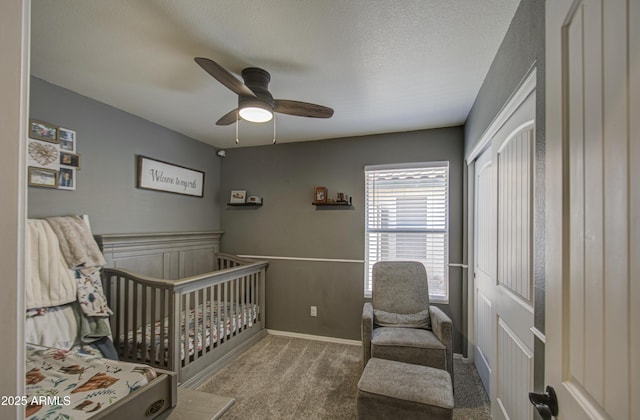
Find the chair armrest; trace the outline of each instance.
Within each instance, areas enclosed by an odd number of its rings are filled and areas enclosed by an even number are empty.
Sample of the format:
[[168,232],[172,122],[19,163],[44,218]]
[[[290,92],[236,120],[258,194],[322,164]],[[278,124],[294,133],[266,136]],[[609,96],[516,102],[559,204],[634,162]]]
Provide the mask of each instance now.
[[369,302],[365,302],[363,308],[362,320],[361,327],[361,331],[363,351],[363,369],[367,362],[371,356],[371,342],[373,326],[373,317],[374,317],[372,304]]
[[430,304],[429,309],[432,329],[437,338],[451,351],[452,347],[452,322],[450,318],[439,308]]
[[453,340],[452,321],[440,308],[430,305],[429,307],[432,330],[441,343],[446,346],[446,357],[447,371],[451,374],[452,385],[454,380],[453,373]]

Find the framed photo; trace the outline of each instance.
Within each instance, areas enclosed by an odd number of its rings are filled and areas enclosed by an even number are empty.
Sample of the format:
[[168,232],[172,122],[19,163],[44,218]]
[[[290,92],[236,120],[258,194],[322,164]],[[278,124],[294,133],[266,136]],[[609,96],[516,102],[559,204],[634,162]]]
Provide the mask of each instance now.
[[58,189],[65,190],[76,190],[76,178],[75,176],[76,172],[76,168],[69,168],[61,167],[59,171],[58,178]]
[[246,197],[246,191],[242,190],[232,190],[231,192],[230,201],[228,201],[232,204],[238,204],[245,203]]
[[28,185],[31,186],[51,188],[58,188],[58,171],[49,169],[34,167],[28,167]]
[[257,196],[249,196],[247,199],[247,203],[254,204],[262,204],[262,198]]
[[58,137],[59,131],[57,126],[41,121],[31,119],[29,124],[29,137],[53,143],[59,143]]
[[62,165],[73,167],[77,169],[80,169],[80,155],[75,154],[73,153],[69,153],[61,150],[60,153],[60,158],[59,162],[61,166]]
[[48,142],[34,139],[28,139],[28,145],[27,149],[28,159],[28,166],[44,168],[54,170],[58,170],[60,158],[59,155],[59,148],[57,144],[52,144]]
[[327,187],[315,187],[313,190],[313,202],[316,203],[326,203],[327,201]]
[[67,152],[74,153],[76,152],[76,133],[75,131],[60,127],[59,130],[59,139],[60,149]]
[[314,203],[327,203],[327,188],[325,187],[315,187],[314,190]]
[[199,197],[203,197],[204,185],[204,172],[139,155],[137,161],[137,188],[174,193]]

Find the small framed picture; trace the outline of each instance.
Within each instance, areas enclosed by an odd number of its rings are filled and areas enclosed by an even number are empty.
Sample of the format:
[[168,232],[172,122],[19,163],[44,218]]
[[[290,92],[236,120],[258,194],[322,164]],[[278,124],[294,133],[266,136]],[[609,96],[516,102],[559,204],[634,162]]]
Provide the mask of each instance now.
[[232,191],[231,192],[230,203],[233,204],[238,204],[245,203],[246,197],[246,191],[244,190],[234,190]]
[[75,179],[75,175],[76,171],[75,168],[69,168],[61,167],[59,171],[58,178],[58,189],[65,190],[76,190],[75,186],[76,184]]
[[59,129],[57,126],[41,121],[31,119],[29,129],[29,137],[53,143],[57,143],[60,141],[58,139]]
[[28,139],[28,145],[27,149],[28,157],[28,166],[31,166],[49,169],[57,170],[59,166],[59,148],[57,144],[52,144],[48,142],[34,139]]
[[326,203],[327,201],[327,189],[328,188],[319,186],[314,188],[314,202],[317,203]]
[[80,169],[80,155],[75,154],[62,151],[60,151],[60,165],[63,165],[73,167],[77,169]]
[[31,186],[51,188],[58,188],[58,171],[49,169],[34,167],[28,167],[28,185]]
[[74,153],[76,152],[76,133],[75,131],[60,127],[59,130],[59,139],[60,149],[67,152]]

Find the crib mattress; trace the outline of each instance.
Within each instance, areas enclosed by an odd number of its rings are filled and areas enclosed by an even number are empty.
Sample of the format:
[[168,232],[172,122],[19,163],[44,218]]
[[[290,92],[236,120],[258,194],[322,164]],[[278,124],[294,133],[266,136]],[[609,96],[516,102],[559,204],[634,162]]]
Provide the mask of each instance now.
[[[195,327],[196,311],[193,307],[186,316],[184,311],[182,315],[180,356],[183,361],[185,357],[185,341],[188,345],[188,357],[193,356],[196,351],[203,351],[203,346],[208,349],[218,341],[218,336],[222,340],[229,335],[234,334],[237,330],[251,327],[256,321],[259,310],[256,304],[235,304],[221,303],[219,311],[217,302],[209,303],[198,305],[198,328],[196,332]],[[135,331],[128,331],[127,341],[130,348],[136,347],[136,356],[139,360],[151,360],[151,348],[155,344],[155,362],[160,363],[161,347],[161,334],[162,324],[164,324],[164,350],[166,360],[170,343],[168,319],[163,323],[157,321],[153,326],[154,336],[152,340],[152,325],[148,323],[143,331],[141,326]],[[124,343],[125,339],[121,334],[119,343]],[[143,349],[143,335],[145,338],[146,348]],[[142,357],[142,351],[146,352],[144,359]],[[223,315],[218,321],[219,312]],[[186,327],[184,320],[187,320]]]
[[26,419],[33,420],[56,418],[75,419],[86,419],[103,410],[156,378],[155,369],[145,365],[116,361],[72,351],[27,344],[26,385]]

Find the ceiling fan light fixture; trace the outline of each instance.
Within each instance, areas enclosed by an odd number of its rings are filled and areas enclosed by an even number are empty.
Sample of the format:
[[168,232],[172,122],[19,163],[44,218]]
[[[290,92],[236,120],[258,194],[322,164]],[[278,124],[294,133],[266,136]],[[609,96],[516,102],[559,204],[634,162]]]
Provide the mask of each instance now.
[[273,113],[265,108],[254,106],[247,106],[240,109],[239,112],[241,118],[247,121],[257,123],[262,123],[270,121],[273,117]]

